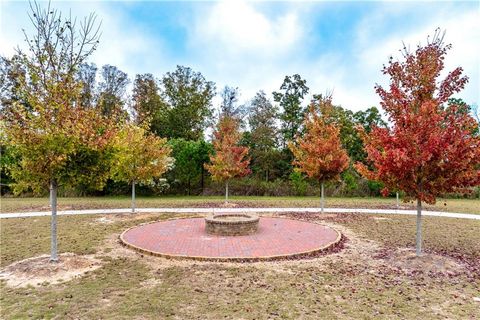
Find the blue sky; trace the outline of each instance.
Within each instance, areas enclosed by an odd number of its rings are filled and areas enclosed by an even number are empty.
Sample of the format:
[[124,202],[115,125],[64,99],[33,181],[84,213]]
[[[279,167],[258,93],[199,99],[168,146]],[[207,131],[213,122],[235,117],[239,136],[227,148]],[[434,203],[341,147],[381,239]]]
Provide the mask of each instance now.
[[[107,1],[101,2],[53,1],[54,6],[65,12],[71,9],[74,16],[82,17],[94,10],[102,22],[103,33],[99,49],[90,59],[98,65],[112,64],[127,72],[132,79],[136,73],[151,72],[158,78],[179,64],[189,66],[217,84],[218,90],[227,85],[241,88],[242,102],[250,99],[260,88],[269,93],[279,88],[285,75],[298,73],[306,80],[312,94],[333,91],[334,102],[352,110],[360,110],[380,103],[374,89],[375,83],[385,84],[388,80],[380,73],[390,54],[397,58],[403,41],[413,49],[419,43],[425,43],[428,36],[438,27],[446,30],[446,41],[454,46],[447,56],[446,65],[448,71],[461,65],[471,80],[460,96],[470,103],[479,104],[480,72],[480,5],[478,1],[456,2],[416,2],[412,1],[392,2],[369,1],[365,2],[332,1],[302,2],[249,2],[237,1],[207,2],[141,1],[121,2]],[[0,54],[12,55],[13,47],[23,41],[21,29],[31,30],[27,15],[28,3],[21,1],[2,1],[0,5]]]

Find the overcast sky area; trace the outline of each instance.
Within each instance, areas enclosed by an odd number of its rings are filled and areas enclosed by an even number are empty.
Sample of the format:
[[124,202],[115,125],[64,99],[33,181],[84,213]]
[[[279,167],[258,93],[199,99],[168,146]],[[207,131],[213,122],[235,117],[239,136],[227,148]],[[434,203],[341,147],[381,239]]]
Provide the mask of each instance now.
[[[445,41],[453,45],[446,58],[446,72],[460,65],[470,80],[464,91],[457,95],[470,104],[479,104],[480,50],[480,1],[457,2],[379,2],[375,1],[363,2],[189,2],[135,1],[131,2],[53,1],[52,6],[67,14],[71,8],[72,16],[83,17],[94,11],[102,22],[102,35],[99,47],[90,60],[100,67],[105,64],[114,65],[127,73],[132,81],[136,73],[151,73],[159,78],[179,65],[188,66],[204,75],[207,80],[215,82],[218,91],[226,85],[241,88],[241,101],[250,100],[259,89],[269,93],[279,88],[285,76],[297,73],[306,79],[311,93],[333,92],[334,103],[355,111],[379,104],[379,99],[374,90],[375,83],[386,84],[389,80],[380,71],[390,55],[399,58],[402,41],[413,49],[420,43],[424,44],[438,27],[446,31]],[[1,0],[0,5],[0,55],[11,56],[16,45],[24,48],[22,27],[31,35],[32,29],[27,13],[29,9],[28,2]]]

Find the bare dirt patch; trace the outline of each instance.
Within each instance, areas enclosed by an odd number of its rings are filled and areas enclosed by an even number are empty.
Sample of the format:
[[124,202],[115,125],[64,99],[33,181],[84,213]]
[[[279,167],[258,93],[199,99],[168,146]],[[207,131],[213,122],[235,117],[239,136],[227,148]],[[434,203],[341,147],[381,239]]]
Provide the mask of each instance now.
[[406,248],[388,251],[381,256],[391,267],[406,274],[425,273],[432,275],[442,275],[451,276],[458,275],[467,270],[464,266],[453,259],[453,258],[432,253],[424,253],[419,257],[416,256],[414,249]]
[[65,282],[81,276],[87,272],[95,270],[101,266],[100,260],[96,259],[91,255],[76,255],[72,253],[64,253],[59,256],[59,261],[55,263],[49,262],[50,256],[46,255],[30,258],[16,262],[0,270],[0,279],[5,280],[7,285],[14,287],[38,286],[58,282]]
[[334,228],[342,233],[348,240],[344,245],[342,250],[336,253],[318,258],[323,260],[323,265],[335,264],[335,262],[340,260],[346,264],[350,264],[355,267],[371,273],[387,273],[404,274],[408,276],[413,276],[417,274],[427,274],[433,276],[457,276],[463,273],[469,274],[468,265],[464,263],[459,259],[440,254],[425,251],[421,257],[416,257],[414,248],[397,248],[385,246],[378,242],[359,235],[351,229],[340,224],[346,222],[353,223],[357,222],[373,221],[390,220],[390,218],[380,217],[375,217],[359,214],[327,214],[295,213],[287,213],[286,217],[320,223]]

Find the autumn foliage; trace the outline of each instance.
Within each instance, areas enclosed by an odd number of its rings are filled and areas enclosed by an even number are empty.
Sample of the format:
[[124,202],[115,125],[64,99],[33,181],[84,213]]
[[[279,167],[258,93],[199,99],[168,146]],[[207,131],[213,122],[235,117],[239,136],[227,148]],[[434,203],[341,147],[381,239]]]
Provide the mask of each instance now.
[[469,114],[469,109],[455,100],[448,100],[452,95],[462,90],[469,79],[462,75],[462,68],[457,68],[451,72],[442,80],[437,80],[444,67],[444,58],[451,45],[443,45],[443,38],[438,33],[425,47],[419,46],[414,53],[404,50],[404,62],[390,60],[382,72],[390,77],[390,84],[387,90],[377,84],[376,91],[382,100],[381,104],[388,116],[392,127],[386,128],[374,128],[369,135],[363,134],[370,168],[360,163],[355,166],[368,179],[382,181],[385,185],[384,193],[394,190],[403,190],[407,199],[415,199],[432,204],[440,194],[452,192],[468,192],[470,187],[480,184],[480,136],[473,134],[478,125]]
[[8,112],[5,118],[8,127],[6,131],[9,140],[21,161],[10,169],[17,183],[13,186],[17,192],[30,189],[39,194],[48,187],[52,180],[58,183],[74,185],[79,184],[102,187],[108,177],[108,172],[102,166],[109,162],[109,153],[110,143],[115,133],[114,127],[109,120],[100,116],[93,110],[78,108],[68,104],[61,104],[49,103],[45,105],[38,103],[30,103],[31,111],[20,105]]
[[249,164],[251,160],[247,157],[249,149],[248,147],[240,146],[239,143],[241,136],[238,121],[231,117],[223,116],[220,119],[217,127],[213,134],[214,135],[213,146],[216,154],[210,157],[211,164],[206,164],[205,167],[210,173],[213,179],[219,181],[227,181],[232,178],[245,176],[250,173]]
[[289,147],[294,155],[295,159],[293,164],[298,167],[298,170],[306,174],[311,178],[322,182],[338,178],[340,173],[348,167],[349,159],[346,151],[342,148],[339,135],[340,129],[331,121],[329,116],[332,111],[331,97],[323,97],[316,103],[311,104],[304,120],[305,132],[304,136],[298,136],[295,143],[290,143]]
[[19,71],[15,78],[14,99],[2,109],[1,120],[5,125],[5,136],[20,161],[12,164],[10,171],[15,181],[14,188],[17,193],[26,190],[31,190],[39,194],[50,185],[77,185],[81,184],[99,188],[103,186],[108,177],[108,172],[103,167],[108,163],[110,142],[115,134],[115,128],[111,120],[103,117],[90,108],[84,108],[81,104],[82,83],[77,80],[76,73],[78,68],[96,48],[98,36],[94,14],[87,18],[76,29],[70,18],[63,18],[59,12],[50,8],[42,9],[36,2],[31,5],[32,11],[31,20],[37,30],[32,37],[25,35],[29,51],[18,50],[14,60]]
[[166,144],[166,140],[146,131],[143,127],[136,126],[132,124],[126,124],[115,137],[114,142],[115,149],[114,162],[112,173],[114,179],[120,181],[142,183],[146,184],[152,181],[153,178],[159,177],[171,167],[173,160],[170,156],[171,151],[170,147]]

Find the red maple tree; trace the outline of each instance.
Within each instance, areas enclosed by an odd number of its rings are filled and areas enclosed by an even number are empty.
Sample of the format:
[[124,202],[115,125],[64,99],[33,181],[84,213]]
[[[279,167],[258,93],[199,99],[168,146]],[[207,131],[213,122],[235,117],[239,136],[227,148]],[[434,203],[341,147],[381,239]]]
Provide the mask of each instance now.
[[331,97],[320,97],[319,101],[311,104],[304,120],[305,132],[304,136],[297,136],[296,143],[289,143],[289,147],[295,158],[292,165],[296,166],[298,171],[305,173],[309,177],[319,181],[321,185],[321,210],[323,213],[324,207],[324,182],[339,178],[340,173],[348,167],[349,159],[346,151],[342,148],[339,135],[340,130],[331,119],[332,107]]
[[205,168],[210,172],[214,180],[221,181],[225,181],[225,201],[228,202],[228,184],[230,179],[237,177],[241,177],[249,174],[250,172],[249,166],[250,160],[247,156],[249,151],[249,147],[240,146],[239,143],[241,136],[239,129],[239,124],[237,120],[228,116],[222,116],[219,121],[216,129],[213,134],[214,136],[213,143],[215,154],[210,157],[211,164],[205,164]]
[[402,190],[406,196],[405,201],[417,200],[417,230],[416,249],[417,255],[421,255],[421,218],[422,202],[433,204],[439,195],[451,192],[469,192],[471,187],[480,184],[480,137],[475,133],[478,125],[469,114],[469,108],[450,97],[463,89],[468,80],[462,73],[462,68],[458,67],[439,82],[438,79],[444,67],[445,55],[452,45],[444,45],[442,34],[437,31],[433,39],[424,46],[418,46],[415,52],[410,52],[404,48],[403,53],[404,61],[394,61],[390,58],[388,65],[383,67],[383,73],[390,76],[390,85],[387,90],[377,84],[375,88],[381,99],[381,104],[388,116],[391,124],[390,128],[374,128],[369,135],[363,135],[370,168],[360,163],[355,166],[367,178],[383,182],[385,186],[384,195],[391,190]]

